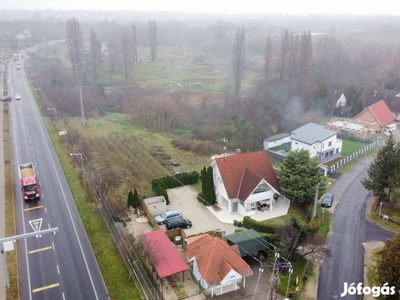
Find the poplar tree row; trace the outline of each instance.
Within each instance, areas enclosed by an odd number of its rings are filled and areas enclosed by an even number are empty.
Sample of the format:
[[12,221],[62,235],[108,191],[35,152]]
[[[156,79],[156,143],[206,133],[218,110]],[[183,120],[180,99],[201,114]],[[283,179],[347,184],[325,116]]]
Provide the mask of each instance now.
[[216,201],[215,192],[215,188],[213,180],[213,171],[211,166],[207,167],[209,168],[204,167],[201,172],[202,189],[202,193],[201,196],[206,203],[210,205],[213,205]]

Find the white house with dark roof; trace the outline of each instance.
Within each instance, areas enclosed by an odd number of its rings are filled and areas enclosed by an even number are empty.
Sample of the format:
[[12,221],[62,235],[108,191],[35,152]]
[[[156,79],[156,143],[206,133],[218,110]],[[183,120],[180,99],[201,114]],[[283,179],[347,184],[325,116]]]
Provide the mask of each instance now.
[[310,158],[315,158],[321,163],[323,163],[334,159],[337,157],[341,156],[342,144],[342,140],[337,138],[337,132],[330,130],[326,129],[325,126],[320,125],[313,123],[309,123],[291,132],[291,150],[295,151],[299,149],[304,149],[310,151]]

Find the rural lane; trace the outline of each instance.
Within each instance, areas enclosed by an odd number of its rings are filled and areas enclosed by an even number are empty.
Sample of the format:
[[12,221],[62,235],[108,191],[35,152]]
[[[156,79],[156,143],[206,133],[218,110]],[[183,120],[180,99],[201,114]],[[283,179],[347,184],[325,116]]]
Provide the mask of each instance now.
[[[337,203],[327,245],[332,252],[332,256],[324,260],[319,273],[317,300],[340,299],[344,289],[345,281],[349,284],[363,282],[364,249],[362,243],[366,241],[385,241],[395,235],[393,232],[384,229],[368,220],[365,215],[366,209],[366,202],[370,194],[361,184],[361,180],[367,176],[367,168],[374,158],[368,157],[361,161],[348,172],[338,178],[338,180],[332,187],[330,191],[335,197]],[[351,300],[355,299],[359,300],[363,299],[363,295],[346,296],[342,298]]]

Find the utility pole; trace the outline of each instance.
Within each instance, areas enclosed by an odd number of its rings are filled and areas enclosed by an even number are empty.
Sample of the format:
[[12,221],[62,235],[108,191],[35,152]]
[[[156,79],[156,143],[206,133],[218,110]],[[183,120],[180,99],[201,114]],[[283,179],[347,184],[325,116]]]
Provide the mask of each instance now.
[[85,122],[84,111],[83,103],[82,92],[82,87],[84,86],[79,86],[80,92],[80,96],[81,112],[82,126],[85,126]]
[[316,187],[315,196],[314,202],[313,211],[312,219],[316,217],[317,207],[318,196],[319,190],[321,183],[318,183]]

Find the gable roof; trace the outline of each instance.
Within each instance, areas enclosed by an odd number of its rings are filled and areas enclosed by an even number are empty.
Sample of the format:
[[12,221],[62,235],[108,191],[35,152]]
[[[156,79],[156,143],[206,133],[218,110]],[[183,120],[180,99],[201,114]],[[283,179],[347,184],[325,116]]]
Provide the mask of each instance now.
[[365,93],[365,103],[366,107],[367,107],[381,100],[385,101],[390,110],[398,112],[400,108],[397,104],[399,103],[400,99],[399,91],[386,89],[374,89],[376,90],[370,89],[372,90],[366,90]]
[[206,282],[209,287],[218,285],[232,269],[243,277],[253,275],[253,272],[247,263],[240,257],[237,246],[233,248],[219,238],[215,237],[211,237],[208,235],[204,235],[204,237],[198,239],[192,243],[188,244],[185,254],[188,259],[194,258],[196,260],[199,272],[201,276]]
[[264,178],[274,189],[279,190],[279,183],[268,154],[265,150],[261,150],[261,151],[239,154],[231,156],[216,158],[215,162],[218,167],[223,182],[229,198],[237,198],[244,200],[249,196]]
[[177,273],[184,271],[189,270],[188,265],[171,242],[163,230],[159,229],[151,232],[145,233],[141,236],[144,238],[144,247],[146,251],[150,253],[153,258],[153,265],[156,270],[159,277],[164,278]]
[[312,145],[318,142],[322,142],[337,134],[335,131],[329,130],[325,128],[325,126],[313,123],[312,124],[311,122],[306,124],[299,128],[292,131],[292,140],[296,140],[305,143],[309,145]]
[[374,116],[377,122],[382,126],[384,126],[388,124],[394,120],[395,118],[394,114],[392,113],[386,104],[383,100],[381,100],[369,106],[353,118],[354,119],[359,119],[361,115],[365,113],[366,111],[370,111]]
[[269,244],[264,236],[259,233],[253,229],[249,229],[251,230],[246,230],[233,234],[225,236],[228,240],[237,245],[240,251],[241,256],[245,256],[253,254],[261,250],[265,250],[265,249],[269,248]]

